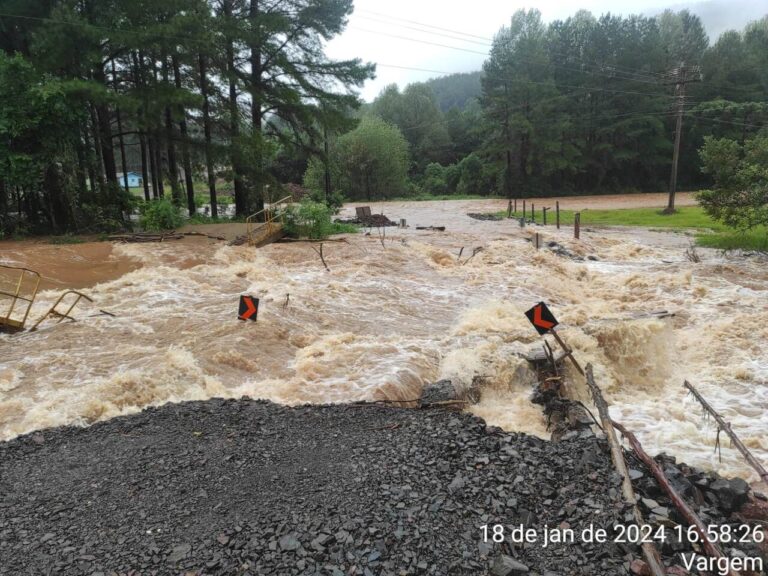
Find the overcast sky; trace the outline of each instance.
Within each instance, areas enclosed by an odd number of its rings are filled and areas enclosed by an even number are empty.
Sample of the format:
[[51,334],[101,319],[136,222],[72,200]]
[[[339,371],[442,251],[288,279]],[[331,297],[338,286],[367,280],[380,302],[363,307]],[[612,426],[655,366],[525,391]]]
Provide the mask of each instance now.
[[[507,24],[516,9],[536,7],[540,10],[545,22],[566,18],[581,9],[586,9],[597,15],[607,12],[618,14],[655,14],[668,7],[681,8],[679,0],[544,0],[526,2],[521,0],[391,0],[355,0],[355,11],[344,34],[332,40],[327,47],[327,55],[335,60],[356,57],[379,64],[376,79],[367,83],[361,95],[369,102],[388,84],[396,83],[403,87],[408,83],[422,81],[448,73],[480,70],[490,41],[501,26]],[[702,3],[691,2],[690,7],[696,13],[707,13],[710,29],[720,18],[711,18],[712,12],[722,12],[730,18],[744,18],[744,23],[768,11],[768,0],[710,0]],[[398,67],[427,69],[428,73]],[[448,48],[444,46],[460,47],[465,51]]]

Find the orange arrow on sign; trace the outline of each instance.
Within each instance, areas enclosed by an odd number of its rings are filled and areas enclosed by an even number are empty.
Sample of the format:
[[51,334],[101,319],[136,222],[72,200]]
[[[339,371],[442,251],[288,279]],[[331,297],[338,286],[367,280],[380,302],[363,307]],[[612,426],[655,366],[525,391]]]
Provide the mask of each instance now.
[[251,319],[252,315],[257,314],[257,308],[253,301],[252,297],[244,297],[243,300],[247,307],[247,310],[240,315],[240,319],[245,320]]
[[533,324],[543,329],[548,330],[555,326],[555,323],[542,319],[542,310],[543,308],[541,303],[534,308],[534,313]]

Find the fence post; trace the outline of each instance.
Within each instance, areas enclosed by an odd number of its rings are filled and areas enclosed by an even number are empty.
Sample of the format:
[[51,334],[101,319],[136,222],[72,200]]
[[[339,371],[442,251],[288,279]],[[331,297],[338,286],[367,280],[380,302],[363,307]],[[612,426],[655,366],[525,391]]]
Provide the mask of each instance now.
[[550,208],[546,207],[545,207],[542,209],[543,213],[543,225],[546,226],[547,224],[547,213]]
[[559,231],[561,222],[560,221],[560,210],[559,201],[557,201],[556,204],[556,222],[557,228]]
[[575,213],[574,224],[574,236],[576,239],[580,239],[580,219],[581,215],[580,212],[576,212],[578,213]]
[[535,217],[535,207],[534,203],[531,203],[531,219],[532,223],[536,224]]

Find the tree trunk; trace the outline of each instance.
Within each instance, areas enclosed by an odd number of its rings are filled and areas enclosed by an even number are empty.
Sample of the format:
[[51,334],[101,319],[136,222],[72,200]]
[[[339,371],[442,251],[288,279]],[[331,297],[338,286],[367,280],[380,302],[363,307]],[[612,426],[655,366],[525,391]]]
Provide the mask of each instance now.
[[[146,114],[145,109],[142,105],[137,112],[139,128],[138,133],[141,157],[142,182],[144,191],[145,201],[149,202],[151,198],[150,193],[150,178],[147,154],[147,139],[145,130],[146,126]],[[131,52],[133,65],[132,70],[134,83],[137,88],[143,88],[143,81],[141,73],[141,69],[143,62],[143,56],[141,53]]]
[[[116,107],[116,118],[118,130],[119,146],[123,178],[123,182],[126,192],[129,192],[129,185],[125,146],[123,132],[121,112],[119,107]],[[120,92],[116,72],[115,60],[112,60],[111,67],[113,83],[113,88],[116,94]]]
[[[237,148],[238,144],[237,140],[240,133],[240,124],[236,78],[235,59],[235,53],[232,38],[227,38],[226,54],[227,62],[227,69],[229,76],[229,94],[230,136],[231,141],[230,158],[234,174],[234,187],[236,216],[249,216],[248,196],[244,180],[244,171],[240,161]],[[225,0],[223,7],[225,17],[230,20],[233,15],[232,0]]]
[[[250,87],[251,101],[252,131],[254,139],[261,139],[263,124],[262,115],[262,101],[263,97],[262,80],[262,39],[255,34],[249,47],[251,53],[250,57],[251,71]],[[259,142],[257,146],[257,156],[254,169],[255,175],[255,213],[264,209],[263,179],[263,158]],[[257,30],[259,26],[260,11],[258,0],[250,0],[249,18],[251,22],[253,30]]]
[[95,154],[94,159],[96,177],[99,187],[99,191],[103,192],[105,188],[105,184],[103,164],[103,156],[101,148],[101,140],[99,134],[97,115],[94,106],[90,104],[89,109],[93,139],[93,145]]
[[126,193],[130,191],[129,185],[128,172],[124,139],[123,134],[122,121],[120,109],[116,107],[116,116],[119,135],[119,145],[123,177],[123,183]]
[[[111,126],[111,116],[108,105],[103,102],[94,103],[98,125],[98,132],[105,175],[107,183],[111,185],[117,185],[117,173]],[[97,68],[94,73],[94,80],[105,87],[107,86],[106,76],[103,68]]]
[[206,57],[202,54],[198,54],[198,58],[201,94],[203,98],[203,114],[205,145],[205,155],[211,207],[211,218],[218,218],[218,213],[215,170],[212,155],[212,132],[210,114],[210,106],[208,92],[207,65]]
[[[165,116],[165,123],[169,176],[171,181],[172,197],[174,204],[178,205],[182,205],[182,193],[180,185],[178,166],[174,141],[174,133],[173,118],[171,106],[167,105],[164,112]],[[163,56],[162,67],[163,81],[167,86],[169,83],[169,70],[167,58]]]
[[151,200],[150,191],[150,186],[148,169],[147,148],[146,136],[144,132],[140,130],[139,135],[139,140],[141,159],[142,183],[143,185],[145,201],[149,202]]
[[[189,147],[188,129],[186,119],[186,111],[183,106],[179,106],[179,127],[181,135],[182,156],[185,176],[186,190],[188,209],[190,217],[196,213],[194,186],[191,157]],[[182,90],[182,83],[178,55],[174,54],[172,58],[172,63],[174,74],[174,79],[175,85],[178,90]]]
[[161,143],[162,139],[160,136],[161,130],[155,130],[153,135],[155,156],[155,163],[157,170],[157,197],[162,198],[165,196],[164,189],[164,176],[162,152],[162,148]]
[[154,139],[150,133],[147,138],[147,143],[150,165],[152,185],[152,197],[155,199],[159,198],[158,189],[159,189],[158,176],[157,156],[155,150],[155,146]]
[[87,182],[86,178],[87,172],[87,164],[86,155],[81,134],[78,132],[75,145],[77,160],[77,170],[78,194],[82,195],[86,193],[87,189]]

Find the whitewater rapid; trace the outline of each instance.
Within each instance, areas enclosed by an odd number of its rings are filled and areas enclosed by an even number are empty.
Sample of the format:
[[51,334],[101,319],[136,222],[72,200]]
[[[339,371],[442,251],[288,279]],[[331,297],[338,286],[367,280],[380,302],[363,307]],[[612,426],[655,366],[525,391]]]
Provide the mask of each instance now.
[[[613,415],[636,433],[650,452],[668,451],[687,463],[755,479],[751,469],[724,443],[721,462],[713,450],[716,432],[681,386],[688,378],[726,417],[758,458],[768,462],[768,358],[763,350],[768,331],[766,260],[759,257],[731,257],[700,248],[701,263],[689,262],[684,254],[690,240],[685,235],[615,230],[584,230],[580,241],[573,240],[571,230],[538,227],[546,247],[537,252],[530,241],[534,228],[521,229],[515,221],[474,221],[465,215],[484,208],[467,202],[389,204],[384,208],[391,219],[406,218],[411,229],[389,229],[383,242],[377,230],[324,244],[328,273],[309,244],[277,244],[257,250],[211,242],[115,246],[108,257],[113,264],[131,262],[117,277],[85,290],[97,303],[77,308],[78,323],[46,324],[39,332],[0,336],[0,439],[63,424],[87,424],[162,403],[245,395],[290,404],[417,398],[423,384],[445,377],[468,387],[477,376],[485,382],[481,402],[470,409],[494,425],[548,437],[541,409],[528,401],[534,378],[522,356],[541,341],[522,312],[544,299],[561,320],[561,332],[583,364],[594,363],[597,380],[609,396]],[[238,295],[247,293],[262,299],[258,323],[239,322],[236,317]],[[42,293],[32,314],[33,318],[53,302],[61,290],[50,289]],[[635,314],[663,310],[675,313],[668,319],[631,319]],[[3,253],[3,261],[27,264],[23,249]],[[553,240],[580,260],[558,255],[546,246]],[[447,226],[447,232],[414,230],[417,225]],[[589,401],[575,374],[573,394]]]

